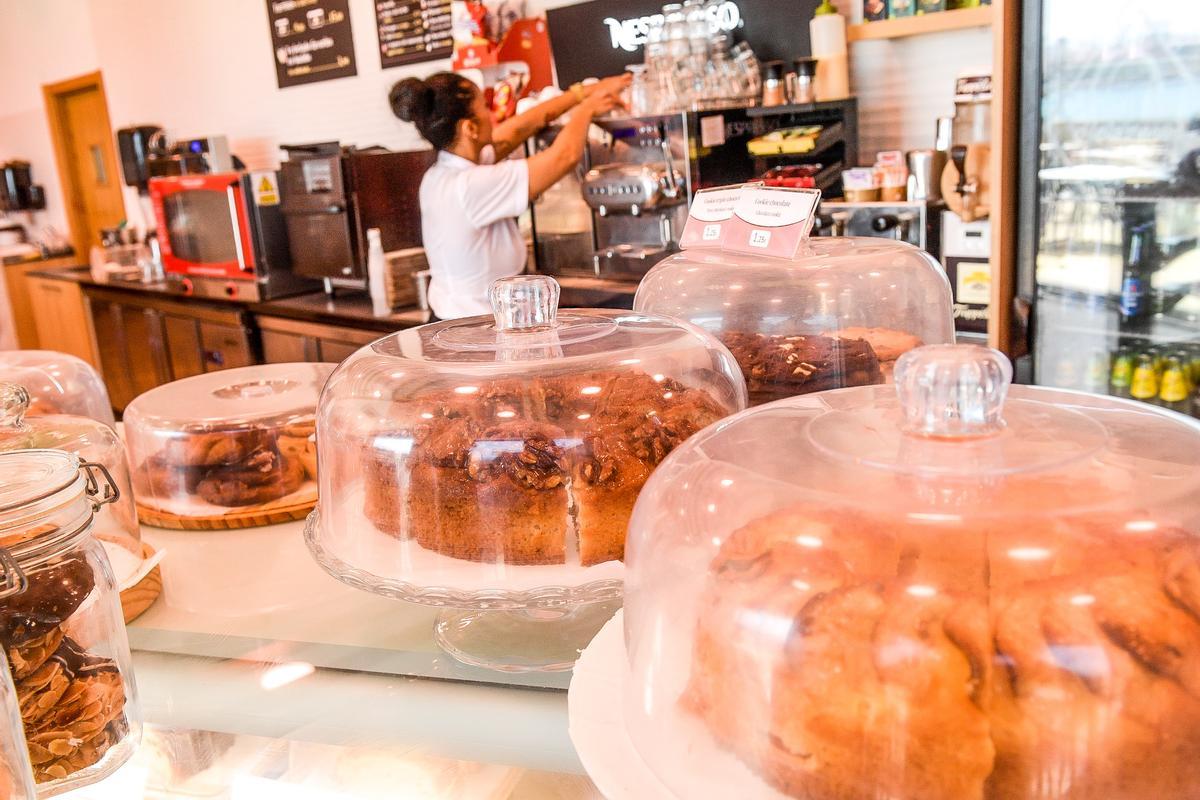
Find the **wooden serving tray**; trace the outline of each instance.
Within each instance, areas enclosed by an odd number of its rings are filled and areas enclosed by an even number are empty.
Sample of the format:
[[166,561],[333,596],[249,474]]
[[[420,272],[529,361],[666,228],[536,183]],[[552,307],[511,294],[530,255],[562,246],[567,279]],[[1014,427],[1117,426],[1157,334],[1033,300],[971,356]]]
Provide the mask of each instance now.
[[[163,587],[161,565],[155,565],[153,569],[136,584],[121,592],[120,599],[125,623],[128,624],[147,610],[161,594]],[[144,560],[155,556],[155,549],[147,543],[142,542],[142,556]]]
[[143,524],[173,530],[224,530],[257,527],[305,519],[317,503],[315,485],[310,495],[298,500],[294,497],[288,497],[269,503],[235,509],[219,514],[203,516],[182,515],[172,512],[151,508],[138,504],[137,508],[139,520]]

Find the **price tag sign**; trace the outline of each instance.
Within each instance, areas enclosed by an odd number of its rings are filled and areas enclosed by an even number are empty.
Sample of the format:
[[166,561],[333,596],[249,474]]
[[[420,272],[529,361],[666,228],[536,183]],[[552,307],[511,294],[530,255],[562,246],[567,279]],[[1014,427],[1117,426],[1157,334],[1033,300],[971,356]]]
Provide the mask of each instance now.
[[741,191],[732,216],[724,225],[723,249],[751,255],[764,255],[781,258],[794,258],[802,242],[808,237],[822,193],[815,189],[794,189],[759,185],[744,187]]
[[680,247],[685,250],[694,247],[720,247],[724,238],[724,225],[732,217],[743,190],[748,184],[701,190],[695,194],[689,212],[689,216],[680,239]]

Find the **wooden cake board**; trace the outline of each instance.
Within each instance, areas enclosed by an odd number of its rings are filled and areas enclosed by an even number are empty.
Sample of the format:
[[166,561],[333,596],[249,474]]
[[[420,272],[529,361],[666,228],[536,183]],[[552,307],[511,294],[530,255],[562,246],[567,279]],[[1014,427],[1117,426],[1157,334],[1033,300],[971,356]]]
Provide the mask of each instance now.
[[311,496],[297,503],[294,499],[284,498],[280,501],[233,510],[220,514],[205,516],[186,516],[171,512],[150,508],[139,504],[137,508],[139,521],[143,524],[173,530],[225,530],[257,527],[305,519],[316,505],[316,491]]
[[[161,594],[163,587],[161,566],[156,564],[152,570],[136,584],[119,593],[125,623],[129,624],[149,608]],[[153,557],[157,551],[148,543],[142,542],[142,556],[144,560]]]

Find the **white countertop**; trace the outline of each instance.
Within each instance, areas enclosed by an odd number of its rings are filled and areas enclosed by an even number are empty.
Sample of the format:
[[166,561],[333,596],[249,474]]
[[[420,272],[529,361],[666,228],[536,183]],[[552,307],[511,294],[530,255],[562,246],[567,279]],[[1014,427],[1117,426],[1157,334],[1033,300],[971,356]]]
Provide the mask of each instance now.
[[[440,651],[431,636],[437,611],[359,592],[327,576],[308,556],[299,522],[254,529],[206,532],[179,532],[143,527],[143,539],[166,553],[162,563],[165,591],[153,607],[129,626],[135,675],[147,729],[143,744],[131,762],[103,782],[65,796],[90,800],[193,797],[270,800],[277,797],[330,800],[416,799],[461,800],[597,800],[600,796],[583,772],[567,733],[566,674],[509,675],[461,665]],[[200,744],[207,748],[198,774],[192,774]],[[210,751],[213,737],[229,749],[214,757]]]

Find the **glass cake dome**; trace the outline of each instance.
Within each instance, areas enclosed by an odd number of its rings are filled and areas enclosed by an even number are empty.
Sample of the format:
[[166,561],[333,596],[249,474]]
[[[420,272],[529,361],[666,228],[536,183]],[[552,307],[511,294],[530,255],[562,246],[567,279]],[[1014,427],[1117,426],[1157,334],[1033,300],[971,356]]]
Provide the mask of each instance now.
[[320,457],[320,501],[306,531],[311,549],[324,569],[352,585],[413,602],[457,608],[550,608],[619,597],[626,527],[636,496],[650,473],[674,447],[705,426],[745,407],[745,388],[730,353],[699,328],[655,315],[609,310],[557,310],[559,287],[549,276],[522,276],[498,281],[491,290],[495,315],[441,322],[395,333],[359,350],[338,367],[322,394],[317,426]]
[[142,522],[168,527],[241,527],[239,520],[255,525],[304,517],[316,500],[315,412],[320,391],[335,365],[319,363],[283,363],[231,369],[190,377],[155,388],[132,401],[124,413],[125,435]]
[[34,449],[61,450],[78,456],[82,461],[103,466],[117,490],[117,497],[96,510],[94,533],[104,546],[119,588],[125,589],[141,569],[144,554],[124,446],[113,428],[90,418],[65,414],[53,414],[26,417],[31,399],[25,387],[0,380],[0,452]]
[[1010,385],[1011,368],[1002,354],[976,346],[926,346],[899,357],[893,386],[861,387],[780,401],[742,413],[686,442],[665,461],[644,489],[629,528],[625,608],[624,715],[629,737],[647,766],[678,798],[918,798],[922,800],[1191,797],[1200,777],[1200,423],[1167,411],[1102,396]]
[[907,243],[876,238],[824,237],[804,240],[795,259],[750,256],[714,248],[690,249],[664,260],[649,271],[638,288],[633,307],[638,311],[666,315],[694,323],[715,335],[732,351],[748,382],[750,405],[817,391],[890,382],[896,360],[902,353],[921,345],[954,342],[951,291],[945,274],[931,255]]
[[88,417],[111,427],[115,425],[115,419],[106,386],[95,369],[88,363],[74,356],[54,351],[36,350],[0,351],[0,380],[19,384],[26,389],[30,397],[28,415],[61,414]]

